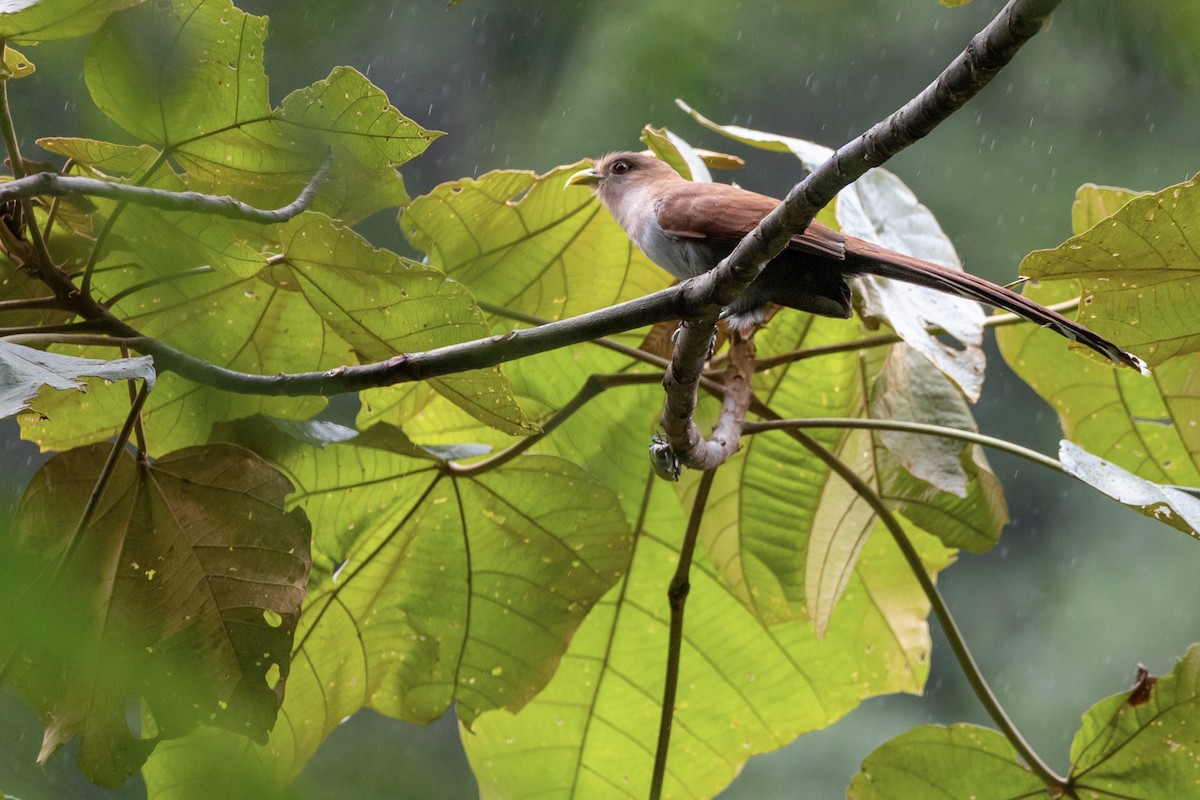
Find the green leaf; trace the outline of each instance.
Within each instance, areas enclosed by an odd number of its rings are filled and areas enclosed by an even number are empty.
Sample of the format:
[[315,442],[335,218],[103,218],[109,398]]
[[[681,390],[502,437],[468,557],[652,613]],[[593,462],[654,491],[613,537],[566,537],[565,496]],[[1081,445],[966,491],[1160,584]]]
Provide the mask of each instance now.
[[209,778],[189,773],[190,766],[210,745],[227,754],[232,764],[249,759],[283,782],[297,774],[322,740],[347,716],[364,707],[423,724],[438,718],[453,701],[460,719],[470,725],[484,710],[522,708],[550,678],[580,622],[627,566],[632,539],[615,495],[579,468],[550,456],[525,456],[478,476],[455,475],[440,464],[350,443],[314,450],[285,445],[274,453],[295,482],[318,534],[316,546],[340,568],[311,589],[300,621],[283,717],[266,746],[250,746],[231,737],[196,737],[156,753],[144,771],[152,797],[191,797]]
[[162,146],[178,146],[270,114],[268,87],[262,65],[267,19],[247,14],[235,8],[229,0],[172,0],[142,4],[107,20],[94,37],[85,62],[85,79],[96,105],[128,132],[146,142]]
[[[969,399],[977,400],[981,391],[985,361],[981,347],[984,316],[978,304],[968,299],[894,281],[867,276],[857,279],[865,301],[864,314],[881,318],[907,343],[920,352],[960,386]],[[955,269],[961,267],[953,246],[933,216],[897,176],[881,168],[871,170],[837,195],[835,201],[836,225],[842,232]],[[775,152],[790,152],[798,158],[806,171],[814,170],[833,154],[833,150],[811,142],[745,128],[741,126],[716,124],[682,102],[676,102],[701,125],[745,144]],[[933,329],[943,330],[960,343],[960,347],[949,346],[929,331]]]
[[[461,284],[447,280],[442,273],[386,251],[373,249],[355,233],[315,214],[305,214],[281,226],[283,258],[275,264],[276,279],[296,286],[327,325],[358,352],[365,361],[382,361],[394,356],[487,337],[489,331],[471,296]],[[513,435],[528,434],[538,429],[525,418],[504,375],[497,367],[462,372],[429,381],[434,388],[464,410],[492,427]]]
[[1101,701],[1085,714],[1071,747],[1072,771],[1070,777],[1082,796],[1114,800],[1131,797],[1186,797],[1194,795],[1196,783],[1195,769],[1200,756],[1200,736],[1197,725],[1200,713],[1200,646],[1192,645],[1169,676],[1158,678],[1142,673],[1133,689]]
[[256,206],[272,208],[292,201],[332,151],[335,166],[319,189],[313,208],[352,223],[384,208],[407,203],[407,195],[394,167],[422,152],[438,134],[423,129],[391,107],[384,93],[351,68],[336,68],[327,79],[290,94],[278,110],[270,108],[267,81],[262,62],[268,20],[243,13],[226,0],[175,0],[169,3],[149,3],[109,19],[95,37],[85,65],[85,76],[97,106],[134,136],[163,148],[185,169],[191,189],[234,195]]
[[1071,212],[1073,233],[1081,234],[1111,216],[1132,199],[1142,194],[1125,189],[1113,187],[1103,187],[1088,183],[1081,186],[1077,189]]
[[926,797],[969,798],[976,800],[1013,800],[1045,796],[1045,785],[1020,762],[1012,745],[998,732],[972,725],[958,724],[946,727],[929,725],[917,727],[884,744],[864,760],[862,770],[854,776],[847,790],[847,800],[907,800]]
[[[485,336],[488,331],[466,290],[437,271],[374,248],[354,232],[318,214],[306,213],[281,226],[253,227],[247,232],[270,237],[253,256],[263,266],[250,276],[238,269],[185,276],[146,286],[146,270],[130,266],[96,274],[96,294],[110,298],[142,286],[113,305],[113,311],[144,334],[223,367],[258,375],[328,369],[365,359],[379,359]],[[154,453],[207,441],[213,423],[260,413],[291,418],[307,418],[323,407],[323,399],[237,395],[202,387],[172,375],[165,375],[143,412]],[[46,449],[66,449],[110,436],[123,421],[128,408],[127,394],[90,385],[88,414],[76,414],[74,402],[44,395],[38,406],[49,419],[22,420],[25,436]],[[432,385],[483,421],[510,433],[526,433],[534,429],[522,414],[502,373],[494,368],[438,378]],[[169,241],[151,229],[131,242],[158,271],[176,265],[168,257]],[[184,242],[181,225],[173,229],[181,252],[198,256],[209,242],[236,244],[238,238],[224,238],[229,227],[198,228],[215,234]],[[82,355],[105,351],[81,349]]]
[[1178,487],[1161,485],[1140,478],[1116,465],[1095,456],[1065,439],[1060,446],[1060,459],[1067,473],[1091,485],[1099,491],[1153,519],[1163,522],[1200,540],[1200,498]]
[[17,43],[35,43],[72,38],[89,34],[96,30],[111,13],[139,4],[144,0],[8,0],[0,10],[0,39]]
[[78,379],[85,376],[99,378],[110,382],[131,379],[140,379],[153,386],[155,378],[152,359],[148,357],[129,358],[110,361],[77,358],[38,350],[0,340],[0,418],[12,416],[29,407],[29,402],[43,385],[58,390],[84,390],[85,384]]
[[431,263],[467,286],[481,300],[554,321],[638,297],[665,287],[670,278],[649,261],[583,187],[565,187],[566,179],[583,164],[559,167],[541,176],[521,171],[494,171],[475,179],[463,179],[436,187],[431,193],[415,199],[399,220],[405,234],[413,245],[430,256]]
[[[1088,451],[1147,480],[1161,484],[1200,486],[1200,429],[1195,422],[1200,416],[1200,354],[1175,358],[1156,367],[1150,380],[1129,370],[1118,369],[1101,360],[1064,353],[1053,337],[1029,325],[1004,327],[996,332],[1000,351],[1013,370],[1053,407],[1058,414],[1065,437]],[[1025,294],[1045,305],[1072,297],[1076,292],[1067,284],[1026,285]]]
[[11,46],[4,46],[3,78],[19,78],[26,77],[36,71],[35,65],[21,53]]
[[675,134],[665,128],[653,128],[647,125],[643,130],[640,138],[654,154],[658,158],[668,164],[685,178],[697,182],[711,182],[712,178],[707,166],[702,158],[692,146]]
[[[308,577],[309,525],[301,512],[284,512],[283,497],[292,487],[272,468],[248,451],[226,445],[180,451],[149,464],[121,457],[91,521],[76,542],[71,536],[112,446],[99,444],[59,455],[45,464],[26,490],[15,521],[20,547],[42,560],[41,573],[26,589],[27,608],[36,610],[5,629],[1,650],[7,663],[17,664],[13,681],[46,722],[41,762],[67,740],[81,735],[80,766],[89,779],[107,786],[119,786],[161,740],[186,734],[198,724],[219,725],[262,740],[273,725],[289,671],[292,640]],[[131,732],[125,718],[129,699],[139,700],[146,716],[141,736]],[[5,581],[28,582],[30,575],[5,574]],[[63,558],[70,558],[61,571],[54,565]]]
[[1200,351],[1200,311],[1195,307],[1197,262],[1194,241],[1200,226],[1200,188],[1194,179],[1152,194],[1136,196],[1104,220],[1053,249],[1031,252],[1021,263],[1021,273],[1034,278],[1080,281],[1084,302],[1078,319],[1101,335],[1142,356],[1152,368],[1172,358]]
[[[823,631],[854,568],[856,557],[876,523],[874,512],[847,483],[783,432],[755,435],[717,477],[712,492],[726,500],[707,512],[700,538],[713,562],[719,564],[732,590],[765,622],[806,615]],[[873,401],[880,413],[971,428],[970,416],[960,394],[923,359],[896,354],[887,384],[895,395],[891,408],[878,400],[874,383],[886,363],[887,351],[879,348],[858,352],[847,350],[791,362],[755,376],[755,392],[780,418],[869,417]],[[829,428],[809,430],[811,437],[846,463],[887,501],[950,546],[985,550],[997,540],[1006,516],[999,486],[980,454],[960,444],[935,459],[942,471],[946,459],[954,460],[967,480],[942,491],[913,475],[870,431]],[[864,335],[860,323],[797,315],[780,315],[755,338],[762,354],[847,344]],[[914,469],[932,470],[932,448],[928,460],[909,459]],[[914,395],[902,402],[901,392],[911,390]]]
[[[691,572],[681,668],[664,797],[713,797],[736,776],[746,758],[778,748],[805,732],[827,726],[871,694],[920,690],[928,668],[927,602],[887,535],[870,539],[823,640],[808,622],[794,620],[765,628],[728,589],[707,562],[697,559]],[[653,478],[646,484],[647,466],[639,477],[651,493],[629,577],[607,595],[576,634],[553,682],[517,715],[485,713],[462,739],[484,797],[559,796],[590,797],[647,797],[659,720],[668,628],[666,588],[675,566],[684,519],[668,484]],[[912,532],[934,571],[946,563],[948,553],[931,538]]]
[[106,177],[106,174],[129,175],[145,171],[154,161],[158,154],[155,149],[147,145],[124,145],[83,138],[65,137],[49,137],[37,140],[38,145],[49,151],[70,159],[77,165],[90,168],[89,173],[96,177]]

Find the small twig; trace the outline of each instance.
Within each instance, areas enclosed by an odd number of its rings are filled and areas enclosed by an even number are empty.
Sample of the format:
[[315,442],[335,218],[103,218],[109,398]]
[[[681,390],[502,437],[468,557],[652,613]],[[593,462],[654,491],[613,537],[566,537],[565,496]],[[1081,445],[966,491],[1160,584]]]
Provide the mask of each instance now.
[[665,776],[679,677],[686,599],[690,589],[690,570],[703,514],[716,471],[709,470],[702,473],[689,517],[688,525],[681,545],[676,569],[668,588],[667,594],[670,611],[669,633],[666,670],[651,787],[649,797],[653,800],[661,798]]
[[53,344],[65,344],[83,346],[96,346],[138,349],[146,340],[142,338],[124,338],[90,334],[46,333],[33,333],[17,334],[3,337],[4,341],[14,344],[19,344],[29,346],[37,346]]
[[[0,135],[3,139],[8,154],[13,175],[18,180],[24,177],[25,169],[12,118],[7,91],[9,80],[0,80]],[[25,219],[26,229],[35,254],[40,262],[36,267],[39,273],[53,268],[53,261],[37,220],[31,198],[25,197],[19,200]],[[0,57],[7,47],[0,41]]]
[[82,195],[103,197],[170,211],[188,211],[265,224],[285,222],[307,209],[311,204],[332,163],[330,156],[313,176],[295,200],[277,209],[259,209],[227,195],[213,195],[190,191],[178,192],[77,176],[65,176],[50,172],[39,172],[0,185],[0,201],[37,196],[64,197]]
[[103,321],[88,321],[84,321],[51,325],[43,325],[0,327],[0,338],[7,338],[23,335],[102,331],[108,329],[108,324]]
[[[61,198],[56,198],[50,203],[45,226],[45,235],[48,239],[51,235],[52,229],[57,217],[61,203]],[[68,175],[75,162],[74,159],[70,157],[66,159],[59,172],[60,175]]]
[[0,313],[24,310],[51,309],[65,309],[65,305],[61,299],[55,296],[32,298],[17,298],[5,300],[0,300]]
[[[96,237],[83,271],[82,280],[79,291],[85,299],[91,300],[91,285],[100,256],[116,223],[129,203],[125,200],[120,200],[108,215]],[[155,159],[137,180],[136,185],[140,185],[146,181],[162,166],[168,162],[170,149],[164,149],[158,153]]]
[[[139,393],[134,379],[126,380],[132,408],[136,408],[138,412],[135,417],[133,433],[136,443],[137,459],[140,464],[147,464],[147,441],[144,424],[140,411],[145,399],[138,400]],[[122,358],[130,358],[130,353],[128,347],[121,347],[120,351]]]
[[536,434],[528,436],[488,458],[468,465],[449,464],[450,474],[465,476],[480,474],[501,466],[533,447],[587,404],[608,389],[621,386],[653,384],[659,381],[659,376],[653,373],[623,373],[590,376],[576,394],[541,425],[542,430]]

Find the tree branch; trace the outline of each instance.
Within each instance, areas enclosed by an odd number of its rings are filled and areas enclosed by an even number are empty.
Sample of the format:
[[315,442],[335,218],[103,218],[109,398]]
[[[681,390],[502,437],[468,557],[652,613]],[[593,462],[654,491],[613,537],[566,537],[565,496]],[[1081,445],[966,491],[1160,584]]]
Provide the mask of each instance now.
[[330,156],[309,181],[296,199],[283,207],[271,210],[259,209],[225,195],[211,195],[191,191],[179,192],[118,183],[79,176],[64,176],[51,172],[39,172],[0,185],[0,202],[37,196],[61,197],[83,195],[103,197],[171,211],[190,211],[266,224],[284,222],[296,216],[310,206],[320,185],[324,181],[333,160]]
[[709,451],[693,419],[696,391],[719,309],[736,299],[771,260],[786,247],[792,236],[804,230],[816,213],[854,180],[926,135],[980,91],[1013,58],[1020,47],[1039,31],[1045,18],[1061,0],[1011,0],[952,63],[928,87],[894,113],[840,149],[793,188],[781,204],[761,221],[715,269],[684,283],[686,307],[703,309],[690,324],[684,325],[665,382],[666,398],[662,420],[670,444],[686,466],[711,468]]

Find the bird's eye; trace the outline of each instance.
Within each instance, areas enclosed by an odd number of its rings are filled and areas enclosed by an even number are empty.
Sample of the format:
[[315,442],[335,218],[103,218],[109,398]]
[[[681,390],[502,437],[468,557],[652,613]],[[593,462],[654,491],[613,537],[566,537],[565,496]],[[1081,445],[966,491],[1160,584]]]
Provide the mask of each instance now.
[[627,173],[632,167],[631,163],[625,160],[617,160],[610,166],[610,172],[613,174],[619,175]]

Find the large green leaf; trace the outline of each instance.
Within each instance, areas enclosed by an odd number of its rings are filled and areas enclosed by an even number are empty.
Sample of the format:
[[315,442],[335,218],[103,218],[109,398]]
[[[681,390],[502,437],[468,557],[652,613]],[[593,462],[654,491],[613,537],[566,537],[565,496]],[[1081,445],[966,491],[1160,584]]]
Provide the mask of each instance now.
[[[713,494],[724,499],[707,514],[700,538],[734,591],[765,621],[808,615],[823,631],[852,573],[857,555],[876,523],[874,513],[852,487],[783,433],[756,435],[717,477]],[[892,505],[952,546],[984,551],[996,541],[1006,517],[1000,489],[981,454],[960,445],[946,449],[929,448],[921,458],[908,458],[909,467],[869,431],[832,428],[810,431],[815,440],[840,458]],[[962,396],[925,360],[899,353],[891,363],[882,349],[857,352],[850,350],[795,361],[757,375],[755,393],[776,415],[787,418],[857,417],[890,412],[899,418],[973,428]],[[757,338],[761,353],[844,344],[863,335],[859,323],[798,315],[779,315]],[[887,363],[889,403],[872,400],[876,378]],[[940,488],[914,476],[910,470],[928,475],[954,471],[957,480]],[[912,451],[903,438],[891,446],[903,453]]]
[[946,727],[928,725],[917,727],[886,743],[871,754],[863,763],[862,770],[854,776],[847,791],[847,800],[907,800],[926,797],[969,798],[976,800],[1015,800],[1045,796],[1045,785],[1020,762],[1012,745],[998,732],[972,725],[959,724]]
[[[283,225],[262,228],[259,233],[272,235],[268,250],[256,254],[263,266],[254,274],[242,277],[233,270],[183,276],[143,288],[112,305],[115,312],[143,333],[220,366],[258,375],[317,370],[429,348],[485,336],[488,331],[465,288],[434,270],[372,247],[354,232],[316,213],[306,213]],[[152,447],[159,452],[205,441],[214,422],[263,413],[294,418],[312,415],[323,405],[322,399],[237,395],[210,389],[166,374],[144,409]],[[48,419],[23,420],[25,435],[45,449],[65,449],[109,436],[122,423],[129,404],[124,390],[93,383],[89,385],[88,415],[72,414],[73,402],[44,394],[38,405]],[[530,430],[501,372],[493,368],[438,379],[433,386],[488,424],[513,433]],[[110,297],[145,282],[147,269],[134,266],[98,273],[96,291]],[[152,252],[157,272],[171,266],[161,253]],[[95,348],[78,352],[93,356],[102,352]]]
[[[6,623],[0,655],[17,668],[11,677],[47,725],[41,760],[69,739],[81,735],[80,765],[90,780],[116,786],[137,769],[157,742],[186,734],[198,724],[219,725],[262,740],[273,725],[291,663],[292,639],[308,579],[309,525],[301,511],[284,512],[283,497],[292,487],[271,467],[248,451],[225,445],[177,452],[150,464],[122,457],[88,526],[73,543],[72,534],[112,446],[101,443],[55,456],[41,469],[26,491],[15,521],[21,548],[44,560],[38,577],[5,571],[4,581],[26,585],[23,607],[30,611]],[[125,707],[131,699],[141,701],[145,717],[141,736],[130,732]],[[54,565],[62,558],[70,559],[61,570]]]
[[96,104],[132,135],[164,149],[185,169],[191,188],[236,196],[259,206],[276,207],[291,201],[331,153],[334,167],[320,188],[313,209],[353,222],[384,208],[405,204],[408,198],[395,167],[421,153],[438,134],[423,129],[391,107],[385,95],[357,71],[337,68],[326,79],[289,95],[278,109],[271,109],[262,58],[268,20],[236,10],[229,0],[174,0],[168,3],[148,3],[110,18],[98,32],[87,57],[85,76]]
[[[1021,273],[1034,278],[1080,281],[1085,302],[1079,318],[1096,332],[1142,356],[1152,368],[1172,358],[1200,351],[1200,305],[1197,282],[1200,260],[1194,242],[1200,226],[1200,186],[1193,180],[1150,194],[1133,197],[1110,216],[1082,231],[1053,250],[1034,251],[1021,262]],[[1110,190],[1110,196],[1126,199],[1130,193]],[[1075,223],[1093,220],[1076,214]],[[1091,194],[1096,187],[1084,187]]]
[[1180,798],[1194,796],[1196,789],[1196,768],[1200,753],[1200,645],[1192,645],[1170,674],[1159,679],[1144,673],[1131,690],[1101,701],[1085,714],[1071,747],[1072,770],[1070,777],[1083,796],[1112,800],[1132,798]]
[[[1063,352],[1056,342],[1030,326],[1014,326],[996,332],[1001,353],[1014,371],[1051,405],[1058,414],[1065,437],[1087,451],[1154,483],[1200,486],[1200,430],[1195,422],[1200,416],[1200,355],[1179,356],[1155,367],[1149,379],[1130,370],[1118,369],[1103,361]],[[1071,298],[1076,290],[1064,284],[1027,285],[1025,293],[1042,304]]]
[[277,449],[271,454],[282,461],[318,531],[316,547],[341,566],[311,591],[297,631],[296,650],[281,722],[263,748],[232,737],[201,736],[155,754],[145,773],[153,797],[190,797],[202,784],[187,779],[191,766],[211,745],[235,760],[248,759],[281,781],[294,777],[327,734],[345,717],[366,706],[411,721],[430,722],[455,703],[459,717],[469,724],[488,709],[520,709],[548,681],[584,615],[627,567],[631,539],[615,495],[577,467],[551,456],[526,456],[479,476],[455,476],[443,463],[349,442],[315,452],[306,447]]
[[[749,756],[780,747],[805,732],[828,725],[868,696],[883,692],[919,690],[928,669],[927,602],[885,534],[871,538],[823,640],[806,621],[792,621],[765,628],[702,560],[693,565],[683,641],[682,662],[664,797],[712,797],[731,781]],[[530,796],[645,798],[649,786],[664,677],[668,623],[666,588],[675,564],[684,519],[667,485],[652,478],[649,503],[629,577],[610,592],[579,629],[552,683],[518,715],[486,714],[462,738],[485,799]],[[914,532],[932,570],[945,565],[948,554],[936,541]]]
[[616,223],[582,187],[565,187],[566,180],[581,164],[559,167],[541,176],[522,171],[495,171],[474,179],[463,179],[436,187],[431,193],[415,199],[399,219],[412,245],[429,254],[432,264],[470,287],[479,299],[553,321],[647,294],[668,285],[670,276],[653,265],[629,240]]
[[111,13],[139,4],[145,0],[9,0],[0,7],[0,38],[15,43],[34,43],[72,38],[92,33]]
[[[307,214],[284,225],[281,230],[283,258],[274,265],[275,280],[295,284],[327,326],[352,346],[364,361],[381,361],[398,355],[486,337],[489,331],[469,292],[460,284],[446,279],[442,273],[386,251],[373,249],[352,231],[335,225],[321,215]],[[452,374],[429,381],[436,390],[477,419],[508,434],[528,434],[537,429],[523,415],[504,374],[494,367]]]

